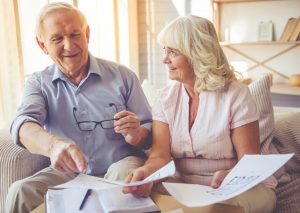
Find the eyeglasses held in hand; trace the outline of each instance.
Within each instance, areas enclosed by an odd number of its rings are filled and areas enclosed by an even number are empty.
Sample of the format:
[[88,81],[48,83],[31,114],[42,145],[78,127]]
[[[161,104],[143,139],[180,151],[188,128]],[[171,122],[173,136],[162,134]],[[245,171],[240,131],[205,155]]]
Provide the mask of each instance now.
[[[81,131],[92,131],[96,129],[97,125],[99,125],[104,129],[113,129],[114,127],[114,121],[119,119],[110,119],[98,121],[79,121],[77,120],[75,112],[77,111],[77,108],[75,107],[73,107],[73,115],[77,125]],[[109,106],[114,107],[116,111],[116,113],[118,112],[117,109],[116,105],[114,103],[110,103]]]

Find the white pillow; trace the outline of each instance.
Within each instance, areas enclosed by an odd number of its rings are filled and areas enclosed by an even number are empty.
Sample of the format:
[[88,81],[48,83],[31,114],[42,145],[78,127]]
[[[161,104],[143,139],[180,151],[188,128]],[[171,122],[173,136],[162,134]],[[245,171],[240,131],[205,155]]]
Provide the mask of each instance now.
[[268,153],[269,151],[269,147],[273,137],[274,131],[274,118],[273,109],[270,90],[270,86],[269,77],[267,76],[263,76],[249,85],[249,88],[252,95],[257,106],[259,113],[259,122],[260,140],[262,151],[262,153]]

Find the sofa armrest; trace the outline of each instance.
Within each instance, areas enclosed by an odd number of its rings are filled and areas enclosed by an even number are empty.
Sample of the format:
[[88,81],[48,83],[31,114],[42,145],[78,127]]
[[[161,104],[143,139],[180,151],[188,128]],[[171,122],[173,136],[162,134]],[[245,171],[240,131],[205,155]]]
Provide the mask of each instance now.
[[29,152],[29,151],[14,144],[7,130],[0,130],[0,199],[0,212],[4,212],[4,204],[7,193],[9,188],[12,183],[16,181],[32,175],[38,171],[46,167],[50,164],[49,158],[42,156],[33,154]]

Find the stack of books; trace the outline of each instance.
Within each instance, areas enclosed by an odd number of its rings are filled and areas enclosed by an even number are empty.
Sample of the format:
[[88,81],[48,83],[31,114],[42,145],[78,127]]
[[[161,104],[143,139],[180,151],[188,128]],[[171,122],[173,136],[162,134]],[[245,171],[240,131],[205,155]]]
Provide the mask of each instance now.
[[283,42],[296,41],[300,41],[300,17],[296,18],[292,17],[293,18],[289,18],[280,38],[279,41]]

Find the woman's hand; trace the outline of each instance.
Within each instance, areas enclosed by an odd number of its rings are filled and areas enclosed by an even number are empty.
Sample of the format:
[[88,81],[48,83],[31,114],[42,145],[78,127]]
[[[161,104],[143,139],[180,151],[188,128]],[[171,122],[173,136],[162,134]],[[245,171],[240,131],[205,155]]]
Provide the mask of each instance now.
[[216,172],[215,172],[212,179],[211,186],[211,187],[216,188],[218,188],[221,184],[226,176],[230,171],[231,170],[221,170]]
[[[153,185],[153,181],[152,183],[148,183],[143,185],[137,186],[124,187],[123,189],[123,193],[130,193],[137,196],[143,197],[147,197],[150,195]],[[140,167],[136,169],[132,172],[132,173],[128,175],[125,181],[128,183],[137,181],[142,180],[144,179],[150,175],[146,168],[144,167]]]

